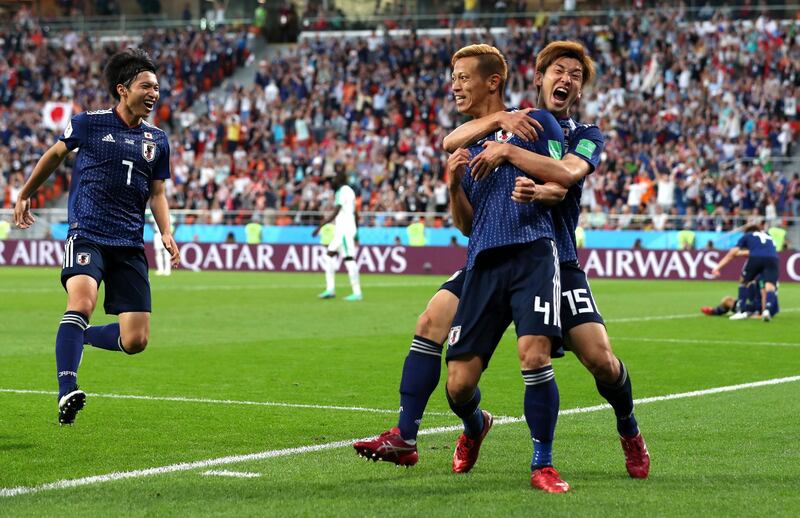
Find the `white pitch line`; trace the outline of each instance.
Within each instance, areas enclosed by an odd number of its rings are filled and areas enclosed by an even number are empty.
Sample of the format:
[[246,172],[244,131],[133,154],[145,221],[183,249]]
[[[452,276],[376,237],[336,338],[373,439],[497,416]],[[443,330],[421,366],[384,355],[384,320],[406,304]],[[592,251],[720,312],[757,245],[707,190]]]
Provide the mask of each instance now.
[[261,473],[249,472],[243,472],[224,470],[208,470],[200,474],[203,476],[221,476],[239,478],[257,478],[261,476]]
[[[134,478],[138,478],[232,464],[334,449],[351,445],[357,438],[343,441],[266,451],[243,455],[236,455],[191,462],[187,462],[152,468],[122,472],[118,472],[75,479],[67,479],[35,486],[22,486],[0,489],[0,497],[10,497],[53,490],[86,486],[100,483]],[[752,388],[800,381],[800,375],[754,382],[659,396],[642,398],[635,400],[636,405],[729,392]],[[559,416],[588,413],[610,408],[608,404],[562,410]],[[458,425],[420,430],[420,436],[446,432],[462,431],[462,425]],[[523,422],[525,417],[506,417],[495,420],[495,425]]]
[[[322,405],[261,401],[207,399],[205,398],[192,398],[177,396],[152,396],[117,394],[107,394],[87,393],[87,397],[93,397],[113,399],[123,399],[153,401],[180,402],[190,403],[211,404],[257,406],[324,410],[352,411],[359,412],[389,414],[396,414],[399,410],[350,406]],[[0,393],[48,395],[54,396],[58,393],[54,391],[0,388]],[[426,415],[439,416],[452,416],[452,413],[438,412],[431,412]]]
[[[170,284],[169,291],[223,291],[246,290],[274,290],[297,289],[320,289],[320,283],[308,283],[306,284],[272,284],[224,285],[174,285]],[[445,277],[431,282],[413,282],[409,283],[397,282],[398,283],[386,282],[362,283],[363,288],[423,287],[435,287],[440,285]],[[0,293],[18,293],[22,291],[26,293],[47,293],[64,292],[56,283],[51,287],[4,287],[0,288]]]
[[615,335],[611,340],[623,340],[644,342],[665,343],[692,344],[712,344],[735,345],[757,345],[781,347],[790,347],[795,348],[800,347],[800,343],[784,342],[754,341],[730,340],[712,340],[690,339],[662,338],[621,337]]

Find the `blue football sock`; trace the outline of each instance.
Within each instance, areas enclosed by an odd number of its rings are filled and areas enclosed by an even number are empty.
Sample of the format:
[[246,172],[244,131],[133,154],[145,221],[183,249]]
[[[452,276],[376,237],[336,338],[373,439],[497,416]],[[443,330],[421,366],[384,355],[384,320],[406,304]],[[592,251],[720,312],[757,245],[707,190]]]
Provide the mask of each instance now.
[[442,346],[426,338],[419,336],[414,336],[409,354],[406,358],[403,368],[400,386],[400,408],[398,424],[402,438],[408,440],[415,440],[418,432],[425,408],[430,397],[438,384],[440,378]]
[[770,312],[771,316],[777,314],[778,310],[778,303],[777,296],[776,292],[772,291],[766,291],[766,307]]
[[749,292],[748,287],[744,285],[740,285],[738,289],[738,297],[736,302],[735,311],[738,312],[742,312],[747,311],[747,301],[749,300],[748,296]]
[[758,283],[754,282],[748,285],[748,301],[746,311],[750,313],[761,312],[761,295]]
[[457,416],[461,418],[464,424],[464,434],[468,437],[474,439],[478,438],[483,431],[484,423],[483,413],[479,406],[481,397],[480,389],[477,387],[471,398],[466,402],[462,404],[456,404],[450,397],[448,392],[447,397],[450,407]]
[[559,395],[552,364],[538,369],[521,371],[525,383],[524,412],[533,442],[534,450],[531,465],[532,470],[552,465],[552,448],[560,401]]
[[599,394],[607,400],[614,410],[617,421],[617,429],[619,434],[626,437],[631,437],[639,434],[638,424],[634,415],[634,406],[632,394],[632,385],[626,367],[622,361],[618,359],[620,368],[620,375],[616,382],[612,384],[605,384],[596,379],[596,384]]
[[118,322],[102,326],[91,326],[87,328],[84,334],[84,339],[85,343],[97,348],[119,352],[123,350],[120,347],[120,330]]
[[58,397],[59,399],[77,386],[77,373],[83,353],[84,331],[88,325],[88,318],[80,312],[74,311],[66,311],[63,316],[57,332],[56,343],[56,354],[57,376],[59,391]]

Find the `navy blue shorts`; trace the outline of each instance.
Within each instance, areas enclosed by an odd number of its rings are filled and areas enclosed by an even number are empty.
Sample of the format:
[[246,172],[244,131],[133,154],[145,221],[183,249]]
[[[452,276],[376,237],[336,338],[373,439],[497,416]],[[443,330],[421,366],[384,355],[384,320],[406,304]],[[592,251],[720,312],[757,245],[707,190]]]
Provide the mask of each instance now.
[[453,294],[460,299],[463,288],[465,275],[465,270],[462,268],[453,273],[451,277],[440,286],[439,290],[445,290],[449,291]]
[[105,293],[104,308],[106,313],[116,315],[126,312],[151,312],[151,298],[147,260],[143,249],[132,247],[122,247],[101,245],[77,236],[70,236],[65,243],[64,257],[61,274],[61,281],[66,290],[67,279],[76,275],[87,275],[95,279],[99,287],[101,282],[105,282]]
[[778,282],[779,270],[779,262],[777,257],[749,257],[742,270],[741,275],[745,284],[750,282],[760,275],[760,280],[774,284]]
[[467,356],[481,356],[485,369],[497,345],[511,322],[515,323],[517,336],[536,335],[561,337],[558,257],[553,244],[549,239],[540,239],[535,242],[492,249],[483,252],[478,256],[475,266],[464,274],[463,288],[448,339],[447,360]]
[[596,322],[604,325],[604,321],[598,309],[594,299],[585,273],[576,262],[562,263],[560,267],[561,293],[561,320],[563,336],[566,337],[571,329],[579,325],[590,322]]

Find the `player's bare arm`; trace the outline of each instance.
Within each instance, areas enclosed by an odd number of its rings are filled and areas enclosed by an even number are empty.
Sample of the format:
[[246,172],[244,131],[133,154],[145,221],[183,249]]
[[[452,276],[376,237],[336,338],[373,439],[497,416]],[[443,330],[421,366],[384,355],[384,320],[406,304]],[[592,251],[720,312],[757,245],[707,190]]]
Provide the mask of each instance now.
[[522,110],[510,112],[504,111],[499,111],[487,116],[467,122],[458,127],[444,138],[443,147],[446,151],[451,153],[460,147],[467,147],[477,141],[488,133],[501,129],[518,136],[525,141],[534,141],[538,139],[537,131],[543,131],[541,124],[527,114],[535,109],[529,108]]
[[30,210],[30,198],[58,167],[70,151],[61,140],[48,149],[37,163],[31,175],[19,193],[16,202],[14,212],[14,221],[17,227],[21,229],[27,229],[36,221]]
[[738,247],[732,247],[728,252],[712,270],[712,276],[716,278],[720,275],[720,270],[730,262],[733,258],[737,256],[742,249]]
[[335,220],[336,217],[339,213],[341,209],[341,205],[337,205],[332,213],[328,216],[324,217],[320,224],[316,227],[312,233],[312,236],[317,236],[321,230],[323,226]]
[[458,148],[448,159],[449,183],[448,188],[449,188],[451,212],[453,223],[465,236],[471,235],[472,225],[473,209],[461,185],[461,181],[465,172],[465,167],[469,160],[469,152],[463,148]]
[[568,191],[565,187],[555,182],[548,182],[544,184],[537,184],[531,179],[527,177],[517,177],[514,190],[512,193],[512,198],[515,202],[522,203],[536,202],[549,206],[554,206],[563,201]]
[[169,215],[168,202],[166,197],[165,184],[164,180],[153,180],[151,184],[150,207],[156,223],[161,233],[161,238],[165,248],[170,254],[170,261],[173,266],[177,266],[180,262],[180,251],[172,235]]

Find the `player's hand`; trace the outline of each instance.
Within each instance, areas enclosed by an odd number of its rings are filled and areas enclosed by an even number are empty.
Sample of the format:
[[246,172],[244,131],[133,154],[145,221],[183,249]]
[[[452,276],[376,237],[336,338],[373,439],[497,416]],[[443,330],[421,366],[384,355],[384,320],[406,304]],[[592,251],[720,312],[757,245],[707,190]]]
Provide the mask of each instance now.
[[470,165],[472,177],[477,181],[486,177],[500,165],[507,160],[506,152],[509,148],[505,144],[494,141],[488,141],[483,144],[483,150],[471,160]]
[[459,148],[448,157],[447,165],[449,173],[449,182],[451,188],[459,185],[465,171],[465,167],[469,162],[469,153],[467,149]]
[[173,267],[178,267],[180,262],[180,251],[172,235],[170,234],[162,234],[162,242],[165,248],[170,255],[170,262]]
[[514,190],[512,192],[512,200],[519,203],[527,203],[535,201],[536,197],[536,183],[530,178],[520,176],[516,178]]
[[712,278],[718,278],[720,275],[720,268],[718,267],[714,267],[712,270],[711,274]]
[[500,128],[517,136],[525,141],[536,141],[538,138],[538,132],[543,132],[544,130],[540,122],[528,115],[536,108],[527,108],[527,109],[510,112],[501,112],[498,116],[498,123]]
[[14,221],[16,226],[21,229],[27,229],[36,221],[31,211],[30,204],[30,200],[19,196],[18,197],[14,210]]

